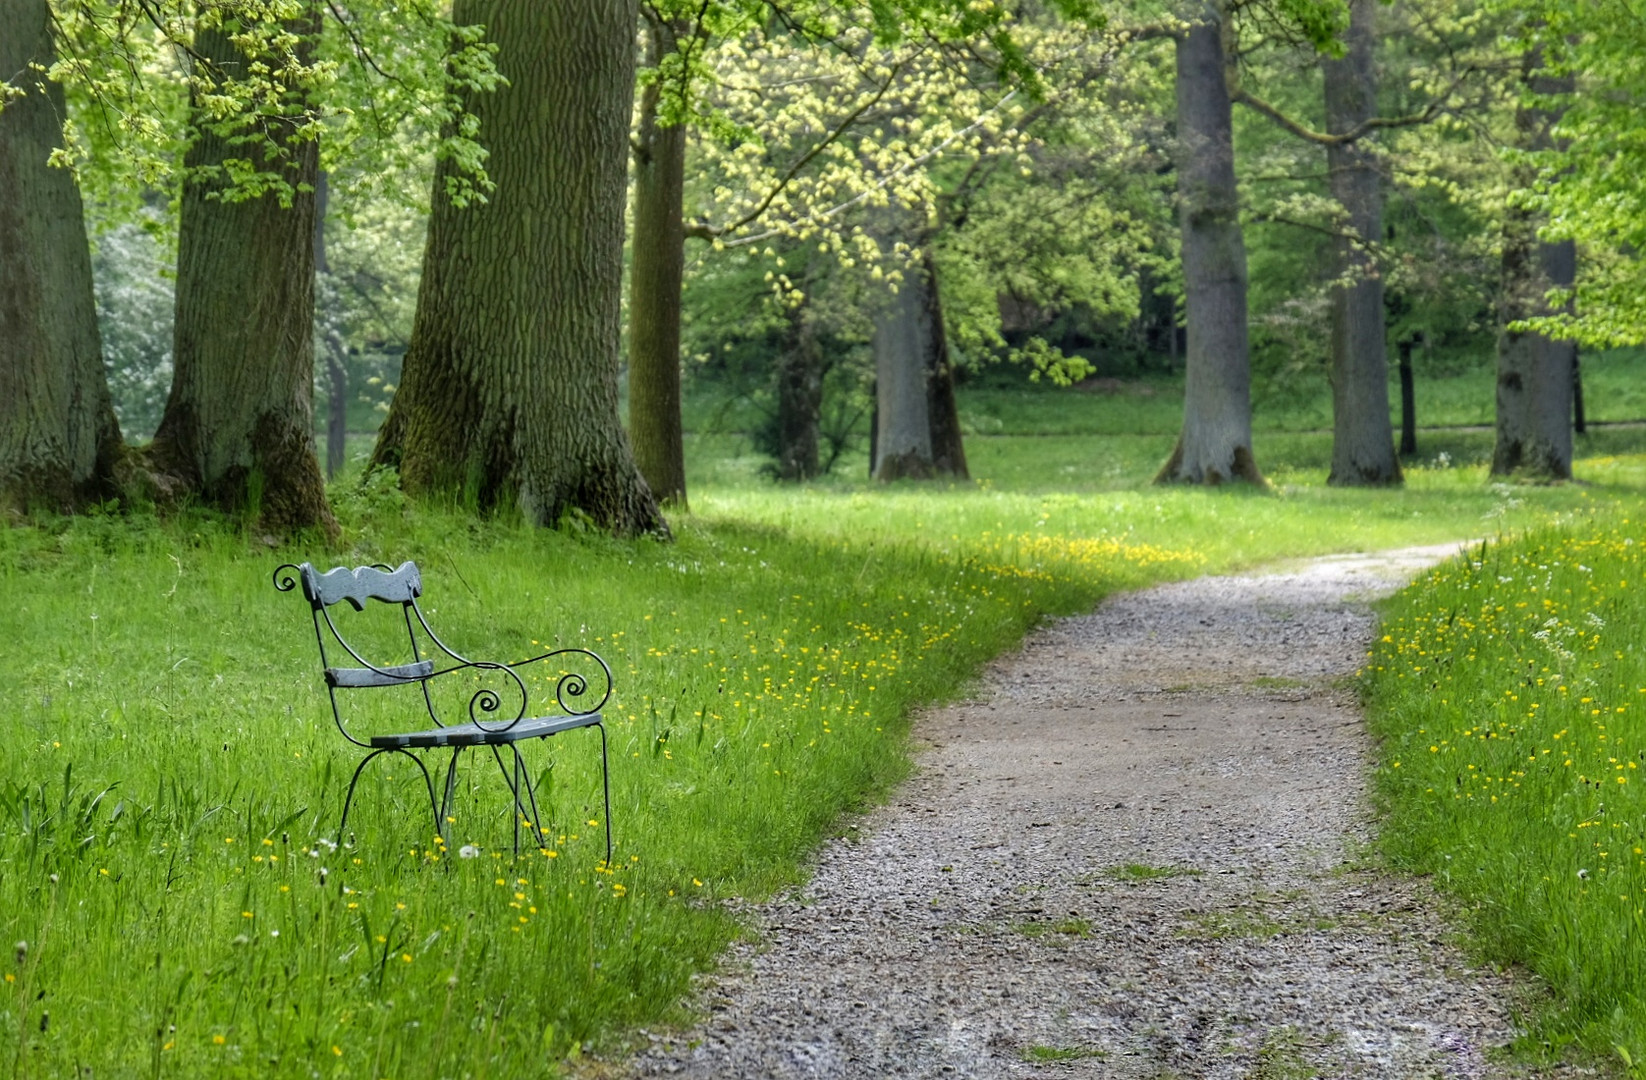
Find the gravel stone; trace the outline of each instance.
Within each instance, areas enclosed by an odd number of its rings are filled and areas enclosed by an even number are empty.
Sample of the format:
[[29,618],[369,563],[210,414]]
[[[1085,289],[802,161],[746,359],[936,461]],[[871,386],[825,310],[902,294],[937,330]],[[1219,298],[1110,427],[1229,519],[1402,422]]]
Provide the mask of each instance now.
[[767,1078],[1014,1077],[1483,1077],[1591,1075],[1570,1065],[1535,1074],[1491,1052],[1509,1042],[1527,977],[1471,966],[1423,882],[1390,877],[1364,856],[1374,830],[1366,794],[1372,747],[1348,679],[1364,660],[1375,622],[1365,604],[1457,549],[1452,546],[1317,559],[1253,575],[1203,578],[1112,598],[1091,615],[1052,623],[991,667],[976,699],[933,711],[917,720],[918,772],[890,801],[825,846],[805,888],[749,910],[753,931],[698,988],[699,1024],[688,1031],[642,1033],[649,1042],[621,1069],[636,1077]]

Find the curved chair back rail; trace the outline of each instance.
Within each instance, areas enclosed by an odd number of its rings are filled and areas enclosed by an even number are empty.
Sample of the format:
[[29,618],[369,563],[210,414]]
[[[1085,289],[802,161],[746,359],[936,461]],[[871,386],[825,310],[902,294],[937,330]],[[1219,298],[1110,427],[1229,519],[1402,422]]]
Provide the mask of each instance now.
[[[423,594],[420,570],[409,560],[396,568],[384,566],[338,567],[321,574],[310,564],[283,564],[274,571],[274,586],[283,593],[300,589],[310,605],[323,674],[336,725],[345,739],[368,752],[351,781],[339,833],[346,823],[356,784],[365,765],[383,752],[412,756],[428,786],[436,833],[442,835],[452,807],[458,755],[467,747],[489,747],[513,794],[516,852],[519,845],[519,827],[530,806],[530,822],[544,839],[533,786],[520,754],[519,743],[585,727],[600,728],[608,862],[612,854],[609,780],[606,739],[600,711],[611,696],[613,684],[610,668],[597,653],[578,647],[555,649],[513,664],[471,660],[452,650],[432,631],[416,600]],[[350,733],[337,691],[379,689],[417,684],[427,720],[398,733],[374,734],[365,740]],[[361,654],[341,631],[329,609],[342,602],[363,613],[371,601],[401,606],[410,661],[380,664]],[[433,680],[460,671],[498,674],[503,687],[480,686],[468,699],[466,721],[442,720],[429,687]],[[568,671],[564,664],[552,678],[554,704],[564,716],[529,716],[531,691],[515,669],[572,655],[586,659],[585,671]],[[433,783],[416,750],[452,748],[443,803],[435,805]],[[328,639],[359,666],[333,666],[328,659]],[[596,695],[590,679],[605,680]],[[503,751],[512,755],[512,770],[504,764]],[[436,664],[439,653],[450,659]]]
[[352,569],[337,567],[321,575],[308,562],[294,568],[300,572],[304,596],[317,608],[327,607],[346,600],[356,611],[363,611],[367,600],[407,603],[421,595],[422,587],[420,571],[414,562],[406,561],[399,568],[390,570],[385,566],[363,566]]

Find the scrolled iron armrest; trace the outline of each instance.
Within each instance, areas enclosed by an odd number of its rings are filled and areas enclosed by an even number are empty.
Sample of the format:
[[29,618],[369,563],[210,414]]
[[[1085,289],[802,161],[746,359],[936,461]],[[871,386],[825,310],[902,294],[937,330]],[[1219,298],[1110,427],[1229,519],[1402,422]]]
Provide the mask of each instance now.
[[577,655],[589,658],[597,664],[604,683],[597,700],[582,700],[590,695],[589,677],[581,672],[566,672],[560,676],[555,685],[556,703],[568,716],[586,715],[599,712],[610,699],[614,685],[610,668],[596,652],[578,647],[570,647],[550,651],[509,665],[511,670],[562,656]]
[[500,692],[490,687],[482,687],[470,697],[467,710],[470,722],[482,731],[491,732],[507,731],[525,717],[530,697],[524,682],[511,666],[494,662],[465,660],[459,664],[433,672],[426,681],[463,671],[503,671],[514,681],[521,702],[514,715],[501,723],[486,719],[487,715],[500,712],[504,706]]

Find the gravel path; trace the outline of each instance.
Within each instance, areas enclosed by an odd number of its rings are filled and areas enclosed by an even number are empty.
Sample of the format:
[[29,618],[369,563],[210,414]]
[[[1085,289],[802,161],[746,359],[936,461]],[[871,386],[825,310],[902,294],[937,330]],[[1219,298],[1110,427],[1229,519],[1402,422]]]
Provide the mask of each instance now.
[[979,697],[920,719],[918,773],[891,801],[824,848],[808,886],[755,911],[756,935],[699,987],[700,1025],[691,1031],[658,1033],[627,1066],[633,1075],[716,1078],[1049,1077],[1518,1077],[1492,1050],[1510,1041],[1517,988],[1505,975],[1470,967],[1421,884],[1382,876],[1362,857],[1372,832],[1365,779],[1371,746],[1347,680],[1364,656],[1374,623],[1362,601],[1385,592],[1455,547],[1318,559],[1261,575],[1201,579],[1113,598],[1092,615],[1052,624],[991,668]]

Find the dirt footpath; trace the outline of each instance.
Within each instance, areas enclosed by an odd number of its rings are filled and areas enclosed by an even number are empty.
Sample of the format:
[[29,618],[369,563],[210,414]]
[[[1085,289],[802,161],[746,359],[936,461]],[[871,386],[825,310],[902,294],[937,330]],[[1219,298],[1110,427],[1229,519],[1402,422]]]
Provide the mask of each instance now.
[[731,951],[724,971],[701,984],[697,1029],[656,1034],[630,1065],[634,1075],[716,1078],[1051,1077],[1487,1077],[1515,1075],[1492,1050],[1510,1041],[1517,988],[1504,976],[1469,965],[1421,884],[1380,876],[1365,858],[1371,832],[1365,780],[1372,748],[1347,679],[1364,659],[1374,624],[1365,604],[1456,549],[1436,548],[1315,560],[1263,575],[1201,579],[1114,598],[1092,615],[1054,623],[991,668],[977,700],[933,712],[918,723],[919,771],[891,802],[826,847],[806,888],[756,911],[758,939]]

